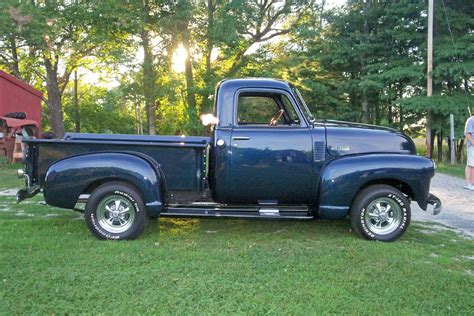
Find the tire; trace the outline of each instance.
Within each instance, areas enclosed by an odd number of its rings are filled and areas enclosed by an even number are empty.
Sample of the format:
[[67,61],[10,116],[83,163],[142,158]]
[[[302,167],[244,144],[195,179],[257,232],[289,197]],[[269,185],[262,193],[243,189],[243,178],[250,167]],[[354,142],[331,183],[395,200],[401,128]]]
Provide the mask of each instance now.
[[391,186],[387,185],[373,185],[362,190],[356,197],[352,204],[350,212],[350,218],[352,227],[355,233],[362,238],[387,242],[393,241],[397,239],[405,232],[409,225],[411,216],[410,202],[401,191]]
[[110,182],[100,186],[92,192],[86,204],[85,211],[85,218],[89,229],[98,239],[105,240],[132,240],[139,236],[144,230],[148,218],[143,200],[138,191],[133,187],[123,182]]
[[41,138],[44,139],[52,139],[56,138],[56,135],[54,133],[50,132],[44,132],[41,134]]
[[26,117],[26,113],[24,112],[11,112],[4,115],[4,117],[7,117],[17,119],[25,119]]

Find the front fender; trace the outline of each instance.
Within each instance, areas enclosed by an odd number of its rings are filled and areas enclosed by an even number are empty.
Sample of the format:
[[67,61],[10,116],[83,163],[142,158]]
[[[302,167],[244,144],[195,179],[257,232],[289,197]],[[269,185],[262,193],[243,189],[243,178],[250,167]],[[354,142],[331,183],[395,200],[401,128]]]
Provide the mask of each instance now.
[[424,157],[412,155],[388,154],[369,154],[371,155],[348,156],[333,160],[327,164],[323,170],[320,182],[318,196],[320,217],[325,218],[343,218],[349,211],[352,202],[359,190],[370,182],[379,183],[390,183],[394,181],[401,182],[410,188],[413,194],[412,198],[417,201],[422,209],[426,209],[429,192],[430,180],[434,174],[434,165],[432,161]]
[[72,209],[75,205],[80,195],[92,184],[97,182],[112,181],[124,181],[136,187],[142,195],[148,211],[151,216],[158,216],[162,208],[162,199],[164,187],[164,180],[157,164],[153,164],[147,157],[143,157],[132,153],[118,153],[92,153],[69,157],[63,159],[52,164],[48,169],[45,178],[43,191],[45,200],[47,204],[58,207]]

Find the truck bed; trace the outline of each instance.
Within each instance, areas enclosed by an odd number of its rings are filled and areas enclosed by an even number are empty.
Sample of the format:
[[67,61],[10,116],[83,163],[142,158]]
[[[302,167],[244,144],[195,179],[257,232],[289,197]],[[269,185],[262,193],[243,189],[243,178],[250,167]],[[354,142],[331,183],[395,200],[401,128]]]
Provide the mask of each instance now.
[[23,139],[29,146],[28,154],[33,155],[32,163],[37,166],[26,166],[37,172],[33,176],[33,183],[43,185],[46,173],[50,165],[57,161],[67,157],[94,152],[138,152],[150,156],[159,163],[165,176],[167,184],[169,190],[194,191],[202,191],[205,187],[205,183],[210,137],[182,136],[156,136],[140,135],[68,133],[62,140]]

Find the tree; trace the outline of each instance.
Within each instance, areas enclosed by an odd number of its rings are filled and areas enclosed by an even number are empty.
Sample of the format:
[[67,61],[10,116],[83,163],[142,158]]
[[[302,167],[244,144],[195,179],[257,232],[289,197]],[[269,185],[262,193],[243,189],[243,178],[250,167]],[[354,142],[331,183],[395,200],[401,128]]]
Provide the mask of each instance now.
[[[214,88],[220,79],[245,76],[282,78],[293,82],[302,92],[317,117],[332,118],[391,126],[416,136],[423,135],[423,119],[429,109],[433,114],[433,127],[441,151],[449,113],[455,113],[459,134],[467,113],[465,109],[472,96],[472,80],[474,69],[473,21],[474,3],[458,0],[437,2],[435,24],[434,97],[428,100],[425,96],[426,28],[426,3],[414,1],[349,1],[341,8],[329,9],[324,1],[285,1],[263,0],[237,1],[213,0],[194,1],[152,0],[128,1],[113,0],[97,1],[27,1],[6,0],[0,3],[0,9],[7,14],[0,15],[0,67],[45,91],[50,123],[60,137],[64,131],[63,120],[67,129],[72,129],[70,106],[74,99],[69,78],[74,70],[86,68],[120,78],[120,87],[108,89],[115,92],[117,105],[106,108],[114,113],[119,109],[130,112],[134,119],[134,132],[200,134],[204,132],[198,121],[198,114],[212,110]],[[90,93],[103,99],[102,92],[92,90],[78,80],[78,100],[81,104],[81,130],[89,130],[88,121],[96,121],[86,113],[102,114],[89,98]],[[187,52],[182,73],[172,69],[173,54],[180,47]],[[62,112],[62,105],[67,105],[66,116]],[[87,105],[82,114],[82,101]]]
[[[81,101],[81,132],[90,133],[123,133],[125,134],[134,133],[134,114],[133,103],[129,103],[124,96],[124,92],[120,88],[116,88],[109,90],[106,88],[84,83],[78,80],[78,85],[79,97]],[[65,90],[63,97],[64,99],[64,122],[66,130],[74,130],[76,125],[74,99],[74,88],[69,88]]]
[[142,65],[143,69],[143,88],[145,100],[145,105],[147,116],[148,133],[151,135],[155,135],[156,131],[156,125],[155,88],[156,74],[153,63],[152,48],[150,41],[149,26],[150,28],[150,5],[149,0],[143,0],[141,27],[141,33],[140,31],[142,45],[144,56]]
[[[25,51],[22,55],[28,55],[33,57],[32,69],[39,80],[46,83],[47,97],[45,101],[49,109],[49,120],[54,133],[59,137],[63,136],[65,131],[63,122],[62,99],[63,93],[69,82],[72,72],[90,62],[92,58],[103,61],[113,59],[120,51],[119,46],[122,40],[122,22],[110,9],[115,7],[112,0],[99,2],[79,1],[63,1],[45,2],[41,1],[19,2],[10,0],[1,2],[1,11],[10,13],[8,19],[17,27],[10,31],[10,37],[15,39],[16,47],[23,47]],[[18,56],[10,56],[16,71],[20,72],[19,66],[20,60]],[[8,23],[3,22],[0,26],[5,27]],[[6,48],[12,49],[12,45]]]

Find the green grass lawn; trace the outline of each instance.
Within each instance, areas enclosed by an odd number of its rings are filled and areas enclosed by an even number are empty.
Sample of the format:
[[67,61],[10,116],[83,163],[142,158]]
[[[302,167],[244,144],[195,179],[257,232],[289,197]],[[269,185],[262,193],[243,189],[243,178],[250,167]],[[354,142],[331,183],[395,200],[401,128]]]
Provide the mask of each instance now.
[[456,164],[452,165],[448,163],[437,163],[437,167],[436,172],[438,172],[465,179],[465,165]]
[[24,180],[20,179],[16,176],[16,170],[24,166],[18,163],[12,164],[7,163],[4,159],[0,159],[0,190],[5,189],[16,188],[20,188],[24,186]]
[[[357,314],[474,314],[474,241],[447,231],[438,231],[432,226],[412,225],[404,236],[395,243],[370,242],[355,238],[347,221],[275,221],[204,219],[166,219],[150,222],[144,234],[136,241],[114,242],[99,241],[90,234],[80,213],[43,205],[41,195],[17,205],[12,197],[0,197],[0,313],[13,314],[60,314],[73,313],[143,314],[296,314],[344,313]],[[4,181],[4,169],[0,175]]]
[[[457,163],[452,165],[448,162],[440,162],[436,159],[436,163],[437,167],[436,172],[438,172],[457,177],[464,179],[465,177],[465,168],[466,156],[465,148],[462,155],[462,160],[464,164]],[[425,155],[425,149],[424,145],[425,139],[423,138],[415,138],[414,141],[416,145],[418,155],[423,156]],[[437,157],[437,147],[435,144],[433,151],[433,158]],[[447,160],[448,154],[446,147],[443,153],[443,157]]]

